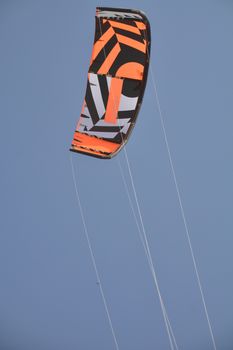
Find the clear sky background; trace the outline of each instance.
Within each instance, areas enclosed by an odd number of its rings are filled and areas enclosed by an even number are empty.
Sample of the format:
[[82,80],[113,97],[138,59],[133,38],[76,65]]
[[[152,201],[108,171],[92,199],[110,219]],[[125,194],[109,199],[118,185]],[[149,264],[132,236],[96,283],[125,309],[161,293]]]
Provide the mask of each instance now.
[[[28,1],[0,0],[0,110],[1,124],[0,261],[0,350],[110,350],[114,347],[85,238],[72,180],[69,148],[84,98],[88,67],[93,43],[95,6],[104,6],[136,8],[143,10],[150,20],[152,32],[152,52],[151,57],[170,146],[188,225],[218,350],[233,350],[233,189],[232,185],[233,117],[233,2],[229,0],[181,0],[75,1]],[[158,299],[121,178],[116,158],[109,160],[100,160],[76,154],[72,155],[85,217],[118,341],[120,350],[170,350]],[[147,234],[161,290],[180,350],[213,350],[188,246],[151,82],[149,78],[140,114],[127,148]],[[123,152],[118,157],[129,181]]]

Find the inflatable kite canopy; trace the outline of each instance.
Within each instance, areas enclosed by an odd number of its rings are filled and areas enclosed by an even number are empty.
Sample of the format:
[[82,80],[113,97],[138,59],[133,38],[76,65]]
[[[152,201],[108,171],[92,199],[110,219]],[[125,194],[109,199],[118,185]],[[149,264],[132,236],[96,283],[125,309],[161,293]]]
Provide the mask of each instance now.
[[146,84],[149,63],[150,51],[150,27],[149,22],[144,13],[137,10],[110,8],[96,8],[96,24],[94,44],[89,68],[86,92],[80,118],[77,125],[71,147],[71,151],[77,152],[101,158],[111,158],[122,148],[127,141],[135,123],[141,104]]

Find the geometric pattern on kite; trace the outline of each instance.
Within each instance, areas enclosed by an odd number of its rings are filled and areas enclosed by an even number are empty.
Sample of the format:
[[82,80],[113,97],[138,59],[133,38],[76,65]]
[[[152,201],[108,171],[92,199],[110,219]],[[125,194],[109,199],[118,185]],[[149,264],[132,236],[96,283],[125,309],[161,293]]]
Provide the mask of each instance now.
[[105,8],[97,8],[96,13],[96,22],[95,35],[92,54],[88,74],[87,84],[85,97],[80,117],[74,135],[70,151],[82,153],[102,158],[110,158],[114,155],[124,146],[128,139],[136,120],[142,100],[146,84],[149,63],[150,45],[150,28],[148,20],[142,12],[136,10]]

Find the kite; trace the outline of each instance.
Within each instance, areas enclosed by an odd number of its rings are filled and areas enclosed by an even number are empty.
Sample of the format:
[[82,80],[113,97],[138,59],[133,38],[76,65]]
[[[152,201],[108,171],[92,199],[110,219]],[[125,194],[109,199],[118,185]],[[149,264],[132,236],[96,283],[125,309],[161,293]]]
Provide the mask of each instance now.
[[95,35],[91,59],[88,72],[86,92],[79,120],[75,131],[70,150],[76,152],[104,159],[109,159],[118,153],[128,140],[136,121],[143,97],[147,79],[149,65],[151,37],[150,39],[150,25],[148,20],[143,12],[136,10],[101,7],[97,7],[96,14]]

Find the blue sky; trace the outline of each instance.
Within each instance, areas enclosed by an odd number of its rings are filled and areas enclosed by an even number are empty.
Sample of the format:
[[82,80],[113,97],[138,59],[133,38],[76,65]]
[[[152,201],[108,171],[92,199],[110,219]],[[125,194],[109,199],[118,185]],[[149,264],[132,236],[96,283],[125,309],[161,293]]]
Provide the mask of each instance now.
[[[95,6],[106,6],[136,8],[143,10],[150,20],[152,32],[152,50],[151,59],[172,156],[188,225],[218,350],[232,350],[233,298],[232,212],[233,198],[232,184],[233,74],[232,65],[233,5],[230,0],[183,1],[159,0],[103,2],[87,1],[8,1],[0,0],[0,114],[1,118],[0,275],[0,349],[7,350],[115,349],[108,325],[86,241],[72,180],[69,148],[75,126],[81,110],[93,40]],[[75,172],[88,229],[120,349],[135,350],[170,349],[158,299],[121,178],[116,158],[106,161],[73,154]],[[149,78],[139,118],[127,147],[127,152],[131,166],[153,259],[163,297],[180,349],[209,350],[213,349],[192,263],[151,82]],[[124,155],[122,151],[118,156],[130,186]]]

